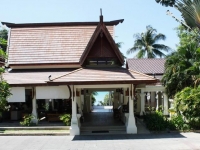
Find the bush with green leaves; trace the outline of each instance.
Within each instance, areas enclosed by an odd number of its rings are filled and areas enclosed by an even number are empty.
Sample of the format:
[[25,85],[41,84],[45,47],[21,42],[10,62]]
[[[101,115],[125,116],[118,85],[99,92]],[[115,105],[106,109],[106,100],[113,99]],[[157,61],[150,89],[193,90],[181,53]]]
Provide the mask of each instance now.
[[175,96],[174,100],[175,102],[174,104],[176,113],[179,115],[181,115],[186,124],[187,124],[193,129],[200,129],[200,86],[199,86],[196,88],[187,87],[185,88],[180,92],[178,92]]
[[29,115],[25,115],[23,118],[23,120],[24,121],[20,122],[20,125],[26,126],[30,126],[37,125],[31,121],[34,119],[36,119],[35,116],[31,115],[33,114],[28,114]]
[[146,127],[151,131],[161,131],[166,130],[167,127],[168,129],[168,121],[163,114],[162,111],[154,111],[156,112],[152,112],[148,114],[145,114],[144,116],[144,120],[146,124]]
[[191,129],[190,125],[186,123],[183,119],[184,118],[180,115],[173,115],[169,121],[169,129],[174,130],[180,130],[184,131],[189,130]]
[[9,84],[3,79],[2,74],[4,71],[4,69],[2,68],[0,68],[0,117],[3,110],[4,111],[8,109],[10,107],[7,107],[7,98],[11,95],[10,90]]
[[59,116],[61,121],[63,121],[63,123],[67,126],[69,126],[71,123],[71,115],[69,114],[64,114]]

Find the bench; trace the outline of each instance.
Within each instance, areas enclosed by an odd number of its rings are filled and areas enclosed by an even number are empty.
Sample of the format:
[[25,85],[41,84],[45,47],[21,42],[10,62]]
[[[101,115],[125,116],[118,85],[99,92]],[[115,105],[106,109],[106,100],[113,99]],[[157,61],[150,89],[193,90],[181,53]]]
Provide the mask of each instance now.
[[48,122],[56,121],[60,121],[60,117],[58,117],[62,114],[47,114],[47,118]]

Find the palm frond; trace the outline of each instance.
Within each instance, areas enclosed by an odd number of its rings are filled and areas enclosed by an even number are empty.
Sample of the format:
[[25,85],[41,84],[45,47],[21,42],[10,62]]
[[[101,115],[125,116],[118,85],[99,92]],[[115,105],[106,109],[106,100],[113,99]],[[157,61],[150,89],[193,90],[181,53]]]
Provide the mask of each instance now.
[[134,47],[136,46],[133,47],[127,50],[126,54],[127,52],[127,56],[128,55],[141,49],[141,47],[139,46]]
[[[166,56],[166,55],[157,49],[153,49],[153,51],[154,55],[156,55],[160,57],[161,58]],[[155,58],[156,57],[154,57],[154,58]]]
[[137,58],[144,58],[145,56],[145,50],[141,50],[134,56]]
[[171,48],[163,44],[153,44],[152,47],[156,49],[161,50],[167,52],[171,51]]
[[153,40],[154,40],[155,43],[161,40],[165,40],[166,38],[167,37],[163,34],[160,33],[156,35]]

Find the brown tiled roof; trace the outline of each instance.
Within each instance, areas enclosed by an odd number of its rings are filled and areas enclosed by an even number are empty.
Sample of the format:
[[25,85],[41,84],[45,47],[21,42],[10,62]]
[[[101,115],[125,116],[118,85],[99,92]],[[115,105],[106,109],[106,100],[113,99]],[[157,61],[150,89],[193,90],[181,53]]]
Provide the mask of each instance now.
[[100,84],[103,83],[101,84],[109,83],[107,84],[113,83],[111,84],[120,83],[130,83],[134,84],[151,83],[155,83],[158,81],[157,80],[150,76],[134,71],[123,68],[79,68],[81,69],[74,70],[74,71],[58,77],[53,79],[51,80],[53,81],[49,81],[51,84],[56,83],[62,83],[81,84],[79,83],[85,84],[89,83],[90,84],[96,83]]
[[[48,26],[43,27],[15,28],[11,28],[11,31],[9,49],[8,64],[12,65],[17,64],[36,64],[41,63],[39,64],[58,63],[78,63],[80,58],[97,26],[84,26],[52,26],[48,27]],[[108,29],[113,37],[113,26],[107,26]]]
[[72,71],[72,69],[58,69],[52,70],[48,69],[46,70],[24,70],[12,71],[8,73],[4,73],[3,76],[3,77],[9,84],[13,86],[16,85],[38,85],[36,84],[42,85],[46,85],[46,82],[44,81],[47,81],[49,76],[51,75],[51,78],[55,78],[56,77],[67,73]]
[[127,64],[129,69],[135,70],[142,73],[149,74],[158,74],[162,75],[164,72],[164,65],[166,60],[163,58],[147,59],[136,59],[132,58],[134,59],[127,59]]

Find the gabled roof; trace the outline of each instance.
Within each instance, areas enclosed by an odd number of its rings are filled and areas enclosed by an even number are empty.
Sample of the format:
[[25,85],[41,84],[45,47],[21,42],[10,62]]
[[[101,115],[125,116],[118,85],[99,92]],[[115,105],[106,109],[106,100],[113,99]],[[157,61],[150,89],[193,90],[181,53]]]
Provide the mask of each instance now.
[[136,71],[126,69],[121,67],[116,68],[112,68],[110,67],[108,68],[80,68],[71,72],[65,74],[52,79],[51,81],[47,81],[47,83],[52,84],[59,84],[57,85],[64,84],[147,84],[156,83],[157,81],[156,79],[151,76],[149,76],[145,74],[140,73]]
[[[75,64],[75,63],[79,64],[79,60],[96,28],[96,26],[87,25],[89,26],[83,25],[85,26],[50,26],[36,27],[12,28],[11,31],[10,40],[8,50],[8,63],[10,66],[23,65],[27,65],[27,64],[31,65],[60,64]],[[108,26],[108,29],[111,35],[113,35],[114,26]]]
[[158,74],[162,75],[164,72],[164,68],[165,70],[164,66],[166,59],[162,58],[147,58],[137,59],[131,58],[133,59],[127,59],[127,67],[130,69],[135,70],[142,73],[149,74]]
[[[105,35],[107,40],[110,45],[112,49],[115,53],[118,59],[122,66],[124,63],[124,58],[116,45],[116,44],[113,39],[108,30],[106,27],[105,23],[103,21],[103,16],[100,16],[100,21],[93,34],[90,40],[87,45],[87,46],[80,59],[80,65],[84,65],[83,64],[92,47],[96,41],[99,35],[102,34],[100,35]],[[122,21],[123,23],[123,20]]]

